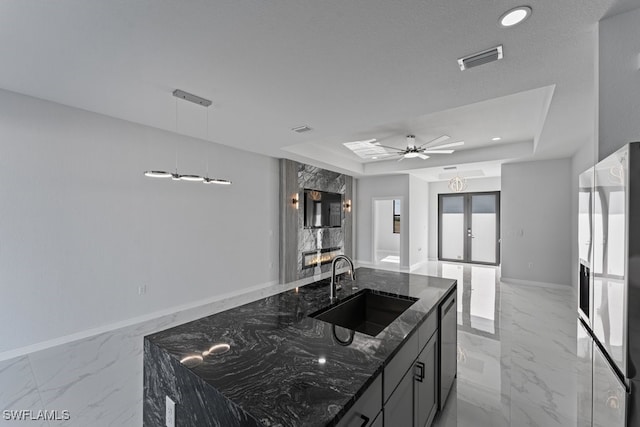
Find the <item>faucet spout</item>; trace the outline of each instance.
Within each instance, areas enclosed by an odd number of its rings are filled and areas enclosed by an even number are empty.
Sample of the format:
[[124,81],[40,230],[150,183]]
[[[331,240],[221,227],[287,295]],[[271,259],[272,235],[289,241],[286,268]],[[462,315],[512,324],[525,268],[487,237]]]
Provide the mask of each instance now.
[[332,303],[336,301],[337,297],[336,295],[337,291],[336,269],[336,265],[339,260],[345,260],[349,264],[352,281],[355,281],[356,275],[354,265],[351,259],[347,256],[342,254],[336,256],[332,261],[331,271],[330,294],[330,302]]

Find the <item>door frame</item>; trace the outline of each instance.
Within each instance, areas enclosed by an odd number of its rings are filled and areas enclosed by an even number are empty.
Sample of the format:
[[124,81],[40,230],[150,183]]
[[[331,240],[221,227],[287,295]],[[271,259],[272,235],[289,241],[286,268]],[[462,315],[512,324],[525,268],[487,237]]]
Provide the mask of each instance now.
[[[406,238],[408,223],[407,225],[405,210],[405,200],[404,196],[384,196],[380,197],[372,197],[371,210],[371,258],[371,264],[377,267],[374,268],[381,268],[379,264],[376,263],[376,257],[375,259],[377,245],[376,216],[376,201],[400,200],[401,205],[399,242],[399,256],[400,260],[398,266],[400,270],[407,267],[403,266],[403,262],[407,256],[404,249],[404,239]],[[390,221],[390,227],[393,225]]]
[[[500,265],[500,248],[501,244],[500,233],[501,224],[500,209],[500,190],[488,191],[460,193],[442,193],[438,194],[438,261],[461,262],[482,265],[487,265],[496,266]],[[471,261],[471,247],[470,243],[471,237],[466,233],[471,227],[471,205],[470,200],[473,195],[496,195],[496,246],[495,263],[476,261]],[[448,259],[442,257],[442,198],[449,196],[464,196],[463,209],[463,234],[464,238],[463,247],[463,259]]]

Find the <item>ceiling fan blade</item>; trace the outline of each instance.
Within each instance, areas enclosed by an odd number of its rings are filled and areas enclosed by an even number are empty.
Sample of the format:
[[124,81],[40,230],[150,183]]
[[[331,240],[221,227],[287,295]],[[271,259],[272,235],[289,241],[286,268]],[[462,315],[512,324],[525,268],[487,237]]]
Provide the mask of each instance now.
[[377,147],[380,147],[396,151],[397,152],[403,152],[406,150],[393,147],[387,146],[379,144],[376,144]]
[[430,149],[438,150],[440,149],[453,147],[460,146],[464,145],[464,141],[460,141],[452,143],[437,146],[431,147],[428,148]]
[[396,161],[399,162],[400,162],[406,158],[403,156],[402,156]]
[[456,150],[426,150],[422,152],[428,154],[450,154],[454,152]]
[[430,157],[426,155],[421,153],[422,154],[418,154],[417,158],[418,157],[422,159],[425,160],[429,158]]
[[434,145],[447,140],[451,138],[447,135],[443,135],[439,137],[426,143],[421,145],[419,148],[422,148],[430,145]]

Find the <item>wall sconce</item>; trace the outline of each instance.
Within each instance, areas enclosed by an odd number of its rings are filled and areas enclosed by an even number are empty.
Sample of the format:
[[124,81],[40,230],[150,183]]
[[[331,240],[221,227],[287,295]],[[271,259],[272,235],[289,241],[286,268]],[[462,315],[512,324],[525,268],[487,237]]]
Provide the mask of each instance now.
[[298,193],[295,193],[292,198],[291,201],[293,206],[297,211],[299,208],[299,198]]
[[343,205],[343,208],[345,212],[351,212],[351,206],[352,208],[351,201],[352,200],[346,200]]

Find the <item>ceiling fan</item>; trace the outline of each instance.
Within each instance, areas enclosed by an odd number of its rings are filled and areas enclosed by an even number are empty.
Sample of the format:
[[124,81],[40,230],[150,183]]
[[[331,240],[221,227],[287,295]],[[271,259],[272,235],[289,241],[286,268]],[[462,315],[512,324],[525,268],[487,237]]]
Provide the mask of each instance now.
[[457,142],[440,145],[439,144],[451,138],[446,135],[444,135],[416,147],[416,139],[415,135],[407,135],[406,138],[407,147],[403,149],[378,144],[379,147],[384,147],[387,151],[391,149],[393,155],[400,155],[399,162],[407,158],[416,158],[427,159],[431,156],[427,154],[450,154],[456,151],[449,148],[464,145],[464,141]]

